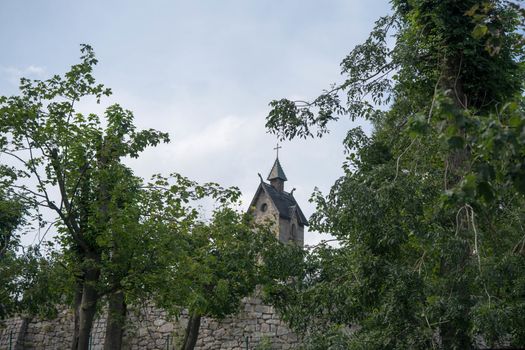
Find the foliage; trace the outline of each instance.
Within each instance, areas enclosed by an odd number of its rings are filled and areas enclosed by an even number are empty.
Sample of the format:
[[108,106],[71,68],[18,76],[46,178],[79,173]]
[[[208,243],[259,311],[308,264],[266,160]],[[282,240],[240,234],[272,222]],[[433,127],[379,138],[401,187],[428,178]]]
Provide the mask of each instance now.
[[[184,307],[194,314],[222,318],[236,311],[242,299],[254,290],[261,269],[259,258],[264,246],[273,247],[277,244],[266,228],[254,228],[248,216],[237,213],[230,207],[241,195],[237,188],[224,188],[215,183],[199,184],[175,173],[167,177],[156,175],[147,183],[122,162],[127,157],[136,158],[147,147],[170,141],[167,134],[154,130],[135,130],[132,113],[118,105],[107,106],[103,118],[93,114],[84,115],[75,110],[80,100],[94,99],[98,102],[112,91],[95,82],[92,71],[97,62],[91,46],[82,45],[81,61],[62,76],[57,75],[45,81],[21,79],[20,96],[0,97],[0,153],[15,160],[16,166],[2,165],[2,176],[6,175],[5,184],[16,201],[0,202],[2,244],[17,245],[13,230],[20,219],[19,213],[6,210],[18,208],[14,203],[23,203],[40,227],[56,231],[60,251],[46,255],[34,247],[27,254],[17,255],[12,248],[0,267],[8,282],[5,297],[25,305],[27,313],[52,315],[57,304],[72,304],[75,310],[75,331],[72,348],[87,349],[93,318],[102,301],[108,305],[108,319],[105,348],[120,349],[127,307],[153,301],[177,317]],[[214,200],[217,206],[210,221],[203,220],[197,204],[205,198]],[[51,213],[57,221],[46,222],[42,213]],[[18,310],[14,306],[1,311],[8,314]]]
[[215,212],[210,224],[202,224],[195,227],[190,235],[188,244],[191,252],[184,270],[180,271],[185,278],[192,279],[191,288],[191,294],[187,303],[189,312],[194,312],[199,314],[221,319],[237,311],[242,298],[250,295],[254,290],[257,283],[257,258],[262,246],[263,234],[253,230],[247,215],[240,215],[226,208]]
[[[0,97],[0,145],[2,154],[11,157],[18,165],[9,167],[5,164],[1,169],[13,179],[8,185],[17,199],[41,211],[50,210],[58,219],[48,224],[39,216],[41,226],[49,225],[58,231],[58,238],[62,251],[61,262],[73,280],[74,290],[70,290],[76,312],[76,327],[80,318],[87,320],[76,331],[74,342],[81,348],[87,347],[91,324],[99,298],[123,291],[123,278],[129,274],[147,272],[134,269],[133,264],[137,258],[153,254],[158,246],[140,245],[144,235],[140,202],[143,198],[142,183],[122,162],[123,157],[137,157],[146,147],[169,141],[168,135],[154,130],[137,131],[133,123],[133,114],[118,105],[109,106],[105,112],[103,121],[96,114],[83,115],[75,110],[78,101],[93,98],[99,102],[102,97],[110,94],[111,90],[95,82],[92,69],[97,62],[91,47],[83,44],[81,61],[63,76],[56,75],[45,81],[21,79],[20,96]],[[144,251],[145,247],[154,251]]]
[[23,223],[25,210],[21,202],[8,197],[5,191],[1,191],[0,196],[0,259],[3,259],[7,253],[17,247],[19,243],[19,237],[16,231],[19,226]]
[[[350,154],[344,167],[345,175],[336,181],[329,194],[314,193],[317,210],[311,220],[312,228],[335,235],[341,245],[337,248],[321,245],[310,250],[296,279],[280,282],[279,289],[269,290],[269,296],[295,329],[308,335],[306,347],[315,348],[464,348],[475,347],[480,335],[491,346],[506,344],[519,347],[525,344],[522,315],[524,304],[524,213],[525,110],[523,100],[523,39],[519,32],[523,22],[523,10],[508,1],[458,1],[393,0],[394,13],[379,20],[367,41],[353,50],[340,64],[346,79],[311,102],[281,100],[272,102],[266,126],[282,138],[305,137],[326,132],[328,122],[342,115],[364,118],[374,125],[374,133],[368,136],[359,129],[350,130],[344,144]],[[387,39],[391,32],[395,40],[392,48]]]
[[[240,192],[235,188],[223,188],[214,182],[201,185],[178,174],[173,174],[168,178],[158,175],[139,192],[141,198],[135,202],[140,216],[138,229],[142,238],[124,250],[130,255],[129,270],[122,279],[122,283],[128,291],[127,297],[129,301],[138,305],[153,300],[177,317],[183,308],[187,308],[217,317],[223,317],[238,305],[238,299],[246,295],[245,284],[253,279],[253,273],[242,268],[253,267],[253,247],[255,236],[245,218],[228,207],[239,198]],[[194,202],[207,197],[214,198],[219,204],[210,222],[203,221]]]
[[271,339],[267,337],[263,336],[257,346],[256,345],[255,350],[271,350],[272,348]]
[[[54,253],[43,255],[35,246],[21,247],[19,233],[27,223],[29,216],[28,208],[18,200],[5,195],[0,202],[0,320],[16,313],[39,315],[43,317],[53,317],[56,313],[56,306],[64,301],[63,291],[59,287],[67,285],[67,278],[63,268],[60,264],[60,256]],[[4,193],[12,192],[7,188]]]

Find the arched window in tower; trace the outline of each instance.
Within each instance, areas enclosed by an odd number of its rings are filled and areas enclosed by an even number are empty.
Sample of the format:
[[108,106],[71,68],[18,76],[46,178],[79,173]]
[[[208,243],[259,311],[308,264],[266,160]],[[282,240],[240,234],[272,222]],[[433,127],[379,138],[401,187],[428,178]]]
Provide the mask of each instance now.
[[266,211],[268,207],[267,203],[263,203],[260,208],[260,209],[262,212],[266,212]]
[[296,230],[296,225],[294,224],[291,225],[290,236],[289,241],[296,241],[297,237],[295,236],[297,235]]

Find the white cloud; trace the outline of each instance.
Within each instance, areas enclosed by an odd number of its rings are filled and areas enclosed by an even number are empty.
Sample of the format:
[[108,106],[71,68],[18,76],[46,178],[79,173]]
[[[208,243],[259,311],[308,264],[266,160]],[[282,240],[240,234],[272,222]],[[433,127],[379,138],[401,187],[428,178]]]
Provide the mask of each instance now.
[[18,86],[20,82],[20,78],[25,77],[27,78],[40,79],[46,76],[47,73],[46,68],[34,65],[30,65],[24,68],[14,67],[1,67],[1,71],[6,75],[6,77],[10,84]]
[[246,121],[234,116],[228,116],[212,122],[212,123],[199,132],[185,135],[182,139],[174,141],[175,155],[179,160],[186,160],[188,157],[195,161],[202,161],[212,156],[224,154],[225,152],[232,151],[242,142],[243,136],[251,133],[250,126]]

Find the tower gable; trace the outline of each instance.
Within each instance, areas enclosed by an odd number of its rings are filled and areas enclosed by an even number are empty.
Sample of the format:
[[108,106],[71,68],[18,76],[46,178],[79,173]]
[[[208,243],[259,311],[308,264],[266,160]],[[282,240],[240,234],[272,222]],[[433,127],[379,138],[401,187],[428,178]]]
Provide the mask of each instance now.
[[276,181],[284,184],[286,177],[277,158],[268,177],[272,184],[265,183],[262,178],[258,188],[250,204],[250,211],[255,217],[256,223],[263,223],[268,222],[272,223],[272,229],[277,237],[283,242],[288,242],[292,241],[301,246],[303,245],[304,239],[304,227],[308,225],[307,220],[292,194],[284,191],[283,186],[275,185]]
[[255,223],[263,224],[270,223],[272,230],[277,237],[279,236],[279,211],[272,199],[264,189],[263,182],[261,182],[250,204],[249,212],[253,214],[255,218]]

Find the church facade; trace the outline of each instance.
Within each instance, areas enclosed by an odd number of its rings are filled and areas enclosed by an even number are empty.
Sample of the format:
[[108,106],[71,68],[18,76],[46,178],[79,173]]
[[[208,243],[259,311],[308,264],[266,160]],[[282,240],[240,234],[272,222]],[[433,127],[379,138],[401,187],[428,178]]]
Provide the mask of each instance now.
[[284,183],[287,179],[278,157],[277,157],[267,178],[269,183],[265,182],[259,173],[260,183],[250,204],[249,212],[253,214],[257,223],[265,224],[269,224],[278,239],[284,243],[293,243],[302,247],[304,244],[304,230],[308,223],[306,218],[293,195],[295,188],[288,192],[285,191]]

